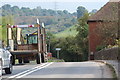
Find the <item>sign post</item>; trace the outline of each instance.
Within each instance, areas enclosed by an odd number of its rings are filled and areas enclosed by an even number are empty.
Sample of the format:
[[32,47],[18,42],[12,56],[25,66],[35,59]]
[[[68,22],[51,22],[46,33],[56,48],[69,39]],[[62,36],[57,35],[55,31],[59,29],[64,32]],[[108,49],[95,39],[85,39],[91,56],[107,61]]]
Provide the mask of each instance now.
[[57,57],[59,60],[59,51],[62,49],[60,48],[56,48],[57,53]]

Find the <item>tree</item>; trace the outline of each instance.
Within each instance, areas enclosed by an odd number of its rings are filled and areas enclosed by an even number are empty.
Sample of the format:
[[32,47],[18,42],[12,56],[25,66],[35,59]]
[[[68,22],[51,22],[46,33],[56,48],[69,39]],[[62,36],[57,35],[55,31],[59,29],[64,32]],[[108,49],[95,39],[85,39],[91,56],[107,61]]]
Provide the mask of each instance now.
[[75,37],[68,37],[66,38],[62,38],[56,39],[55,38],[56,42],[54,42],[54,48],[53,46],[54,50],[54,54],[55,52],[54,56],[56,56],[56,53],[55,48],[57,47],[61,48],[60,53],[60,59],[64,59],[64,61],[69,62],[77,62],[82,61],[82,58],[80,53],[78,54],[79,47],[78,49],[77,45],[75,41]]
[[80,53],[82,53],[82,56],[83,60],[88,60],[88,26],[87,22],[89,15],[89,13],[85,13],[84,16],[78,19],[78,23],[77,28],[78,34],[76,36],[77,45],[80,49]]
[[94,14],[99,10],[95,9],[94,9],[89,13]]
[[66,14],[70,13],[66,10],[63,10],[64,15],[65,14]]
[[11,9],[11,5],[7,4],[6,3],[3,7],[2,5],[2,9],[6,10],[10,10]]
[[13,16],[10,15],[6,16],[1,17],[2,22],[2,26],[0,32],[1,30],[2,36],[0,36],[0,39],[4,40],[6,43],[7,35],[7,31],[6,33],[7,30],[6,25],[9,24],[13,25],[14,24],[14,20]]
[[19,12],[20,10],[18,6],[13,6],[11,9],[13,15],[15,15],[19,16]]
[[77,17],[78,19],[84,15],[84,13],[87,13],[88,12],[85,7],[79,6],[77,9]]

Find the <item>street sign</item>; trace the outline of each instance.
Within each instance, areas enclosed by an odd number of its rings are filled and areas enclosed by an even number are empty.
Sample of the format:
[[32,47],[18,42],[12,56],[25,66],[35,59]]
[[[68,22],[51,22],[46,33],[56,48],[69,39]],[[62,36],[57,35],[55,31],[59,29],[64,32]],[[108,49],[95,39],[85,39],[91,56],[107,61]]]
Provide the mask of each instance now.
[[61,48],[56,48],[56,50],[61,50]]
[[57,53],[57,57],[59,60],[59,51],[62,49],[60,48],[56,48]]

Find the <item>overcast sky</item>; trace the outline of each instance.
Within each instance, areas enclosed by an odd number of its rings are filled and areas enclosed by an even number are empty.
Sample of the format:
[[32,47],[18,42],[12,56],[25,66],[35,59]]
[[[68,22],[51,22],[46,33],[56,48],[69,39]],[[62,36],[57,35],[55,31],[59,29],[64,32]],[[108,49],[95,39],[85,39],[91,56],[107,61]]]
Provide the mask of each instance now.
[[72,13],[73,12],[75,12],[78,6],[83,6],[89,11],[94,10],[92,9],[97,9],[98,10],[108,2],[110,0],[2,0],[2,4],[0,4],[0,6],[4,5],[5,4],[10,4],[12,6],[19,6],[21,8],[22,7],[26,7],[33,8],[31,9],[38,7],[36,6],[41,6],[42,9],[52,9],[56,10],[54,9],[59,10],[67,10]]

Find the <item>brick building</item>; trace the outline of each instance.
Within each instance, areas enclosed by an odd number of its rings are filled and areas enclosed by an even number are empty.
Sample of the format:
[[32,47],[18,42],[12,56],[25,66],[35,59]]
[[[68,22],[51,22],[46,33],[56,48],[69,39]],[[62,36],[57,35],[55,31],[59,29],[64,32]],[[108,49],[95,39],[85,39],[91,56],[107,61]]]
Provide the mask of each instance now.
[[[97,46],[101,44],[103,40],[103,34],[101,34],[99,33],[103,31],[101,30],[105,28],[102,27],[107,27],[109,28],[107,29],[112,28],[111,30],[111,34],[112,32],[116,32],[116,34],[118,30],[118,26],[117,26],[119,22],[118,23],[119,19],[119,15],[120,17],[119,12],[120,6],[119,8],[120,3],[120,0],[119,1],[119,2],[109,2],[102,7],[98,12],[93,15],[88,19],[89,31],[89,53],[92,54],[92,53],[94,54],[97,50],[96,51]],[[109,38],[108,43],[108,44],[112,43],[112,42]]]

